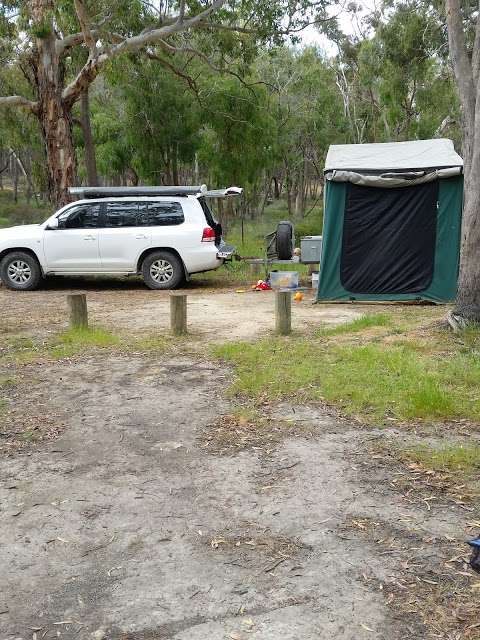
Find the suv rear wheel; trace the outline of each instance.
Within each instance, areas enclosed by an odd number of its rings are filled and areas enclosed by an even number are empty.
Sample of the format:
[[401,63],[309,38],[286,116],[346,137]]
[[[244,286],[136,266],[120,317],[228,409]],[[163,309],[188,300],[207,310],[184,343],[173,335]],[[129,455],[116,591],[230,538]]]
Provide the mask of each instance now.
[[168,251],[155,251],[146,256],[142,264],[142,273],[145,284],[152,289],[174,289],[180,286],[185,280],[185,274],[182,262],[177,255]]
[[3,282],[8,288],[16,290],[32,290],[38,287],[42,276],[40,267],[36,258],[28,253],[20,251],[7,254],[0,262],[0,277]]

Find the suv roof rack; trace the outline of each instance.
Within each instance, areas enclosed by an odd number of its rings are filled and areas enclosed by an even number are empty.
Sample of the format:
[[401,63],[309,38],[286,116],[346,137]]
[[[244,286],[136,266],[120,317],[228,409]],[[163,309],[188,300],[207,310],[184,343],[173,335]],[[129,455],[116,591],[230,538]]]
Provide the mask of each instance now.
[[207,191],[206,185],[198,186],[152,186],[130,187],[74,187],[69,189],[69,194],[80,199],[94,199],[113,197],[146,196],[178,196],[199,195]]

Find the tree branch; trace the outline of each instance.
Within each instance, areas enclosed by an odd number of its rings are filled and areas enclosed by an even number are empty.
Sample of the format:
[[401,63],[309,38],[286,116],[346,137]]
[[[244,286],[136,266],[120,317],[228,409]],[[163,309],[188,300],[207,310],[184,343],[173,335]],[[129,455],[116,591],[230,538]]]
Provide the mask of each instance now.
[[167,68],[173,73],[185,81],[192,90],[199,100],[199,94],[195,79],[185,73],[179,69],[163,58],[162,58],[151,53],[147,54],[149,59],[154,60],[158,62]]
[[125,51],[135,51],[148,44],[154,44],[166,36],[181,32],[197,26],[207,18],[212,13],[218,9],[224,4],[226,0],[214,0],[211,5],[197,15],[186,18],[179,22],[178,18],[171,24],[165,25],[157,29],[153,29],[132,37],[126,39],[106,54],[108,59]]
[[254,34],[258,32],[258,30],[253,29],[245,27],[233,25],[226,25],[219,23],[220,24],[210,23],[200,23],[197,28],[211,29],[227,31],[231,31],[239,33],[250,34]]
[[0,97],[0,108],[5,107],[20,107],[25,108],[32,112],[32,113],[36,113],[38,108],[38,103],[31,101],[26,98],[22,96],[10,96],[6,97]]
[[95,55],[96,48],[96,43],[91,30],[90,26],[90,22],[83,0],[74,0],[75,9],[77,16],[79,22],[81,27],[84,38],[85,43],[89,50],[91,56]]
[[[84,36],[83,32],[76,33],[70,34],[61,39],[57,40],[56,45],[56,53],[60,56],[66,51],[70,48],[80,45],[84,42]],[[91,34],[95,37],[97,31],[93,30]]]
[[126,39],[115,46],[99,54],[97,50],[95,57],[90,56],[87,62],[73,81],[64,89],[63,98],[68,106],[73,104],[79,97],[82,91],[90,85],[96,77],[105,63],[115,57],[123,53],[137,51],[147,45],[157,43],[166,36],[181,32],[197,26],[211,14],[222,6],[226,0],[214,0],[211,5],[196,15],[187,18],[179,22],[178,18],[172,23],[156,29],[152,29]]
[[[56,42],[56,51],[60,58],[69,49],[84,43],[85,40],[83,32],[80,32],[71,34]],[[95,26],[90,32],[93,38],[96,40],[101,37],[101,38],[117,44],[123,42],[125,38],[119,34],[110,32],[109,33]]]
[[[61,56],[69,49],[85,42],[85,35],[84,31],[70,34],[56,41],[56,51],[59,56]],[[122,40],[125,39],[117,34],[107,34],[100,28],[110,19],[111,15],[107,15],[92,28],[90,26],[90,34],[95,41],[101,36],[108,36],[116,42],[124,41]]]
[[[174,54],[177,53],[189,53],[205,62],[211,69],[217,73],[221,74],[225,73],[234,77],[239,80],[239,82],[255,95],[255,93],[252,88],[253,86],[258,85],[273,86],[261,80],[250,83],[245,82],[241,75],[230,69],[222,69],[218,67],[210,60],[206,54],[192,47],[176,47],[162,40],[158,43],[168,51]],[[151,56],[152,59],[159,59]]]
[[177,21],[179,24],[183,23],[185,11],[185,0],[181,0],[180,4],[179,13],[177,20]]

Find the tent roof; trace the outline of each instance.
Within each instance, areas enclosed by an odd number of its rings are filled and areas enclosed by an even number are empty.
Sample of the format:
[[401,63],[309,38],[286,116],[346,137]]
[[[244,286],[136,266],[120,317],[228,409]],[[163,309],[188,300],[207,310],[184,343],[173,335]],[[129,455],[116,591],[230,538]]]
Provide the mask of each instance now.
[[330,145],[325,164],[325,171],[338,170],[357,170],[378,171],[427,169],[463,166],[463,160],[455,151],[453,143],[450,139],[432,139],[400,142],[360,144]]

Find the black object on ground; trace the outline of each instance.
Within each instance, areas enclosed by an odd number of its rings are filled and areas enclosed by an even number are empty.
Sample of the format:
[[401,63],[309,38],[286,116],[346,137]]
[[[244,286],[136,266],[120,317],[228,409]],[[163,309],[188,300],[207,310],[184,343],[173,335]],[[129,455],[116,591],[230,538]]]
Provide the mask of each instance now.
[[478,537],[469,541],[468,540],[468,545],[472,548],[472,552],[471,557],[469,562],[471,567],[476,571],[480,573],[480,537]]

